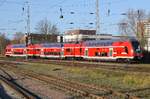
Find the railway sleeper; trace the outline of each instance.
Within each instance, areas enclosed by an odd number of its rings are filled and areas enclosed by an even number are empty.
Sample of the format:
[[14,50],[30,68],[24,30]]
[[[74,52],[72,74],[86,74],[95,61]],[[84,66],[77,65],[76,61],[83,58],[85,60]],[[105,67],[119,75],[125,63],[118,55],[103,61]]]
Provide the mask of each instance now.
[[[46,76],[42,75],[42,76],[38,74],[34,73],[28,71],[28,74],[26,70],[26,73],[24,70],[24,75],[27,75],[40,80],[44,81],[48,83],[53,83],[54,85],[62,87],[68,89],[66,90],[70,90],[70,89],[74,91],[76,90],[72,89],[72,85],[70,88],[70,83],[68,87],[68,85],[63,85],[63,84],[62,82],[60,86],[60,81],[57,80],[57,77],[53,77],[52,75],[51,79]],[[124,95],[124,94],[112,91],[112,94],[120,95]],[[81,91],[81,93],[86,94],[88,94],[84,91]],[[22,73],[23,70],[18,71],[21,73]],[[133,98],[132,96],[132,99],[140,99],[138,98]],[[64,79],[63,82],[65,81]],[[60,78],[59,80],[61,80]],[[69,82],[69,81],[68,80],[68,82]],[[81,83],[81,85],[82,85],[82,84]],[[111,92],[111,91],[110,90],[110,92]]]

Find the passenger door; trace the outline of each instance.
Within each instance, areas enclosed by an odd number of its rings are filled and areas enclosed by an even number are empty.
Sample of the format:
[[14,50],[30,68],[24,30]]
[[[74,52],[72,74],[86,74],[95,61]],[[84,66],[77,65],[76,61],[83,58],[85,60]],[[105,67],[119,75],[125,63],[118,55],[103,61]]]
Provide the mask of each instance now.
[[113,48],[109,48],[109,57],[113,57]]
[[86,56],[87,58],[88,54],[88,48],[86,48],[85,51],[84,56]]

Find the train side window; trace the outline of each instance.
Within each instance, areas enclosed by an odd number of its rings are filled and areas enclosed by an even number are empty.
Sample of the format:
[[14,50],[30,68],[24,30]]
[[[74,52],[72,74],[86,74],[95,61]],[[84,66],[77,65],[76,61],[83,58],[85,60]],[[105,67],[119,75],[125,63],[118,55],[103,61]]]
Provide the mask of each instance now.
[[97,51],[96,53],[95,51],[95,56],[99,56]]
[[40,51],[40,49],[36,49],[36,51]]
[[45,55],[48,53],[44,52],[44,56]]
[[80,48],[80,54],[82,52],[82,48]]
[[12,51],[10,49],[6,49],[6,52]]
[[117,50],[118,49],[114,48],[114,52],[117,52]]
[[102,51],[101,56],[107,56],[107,52],[103,52]]
[[14,52],[14,54],[23,54],[23,52]]
[[67,51],[65,52],[71,52],[71,49],[69,48],[65,50]]
[[128,53],[128,48],[126,47],[124,47],[126,53]]
[[109,54],[106,52],[95,52],[95,56],[99,56],[104,57],[102,56],[107,56]]

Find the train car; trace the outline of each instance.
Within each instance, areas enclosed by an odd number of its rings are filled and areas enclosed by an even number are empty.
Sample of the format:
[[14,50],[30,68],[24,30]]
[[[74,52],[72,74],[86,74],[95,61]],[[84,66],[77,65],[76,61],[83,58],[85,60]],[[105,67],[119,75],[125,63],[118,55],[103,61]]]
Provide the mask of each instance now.
[[59,59],[77,59],[96,60],[115,61],[123,61],[140,60],[143,56],[142,51],[140,47],[140,45],[138,41],[134,39],[126,40],[114,39],[112,40],[97,40],[87,41],[80,43],[67,43],[63,44],[59,43],[52,43],[36,44],[32,44],[27,47],[23,44],[19,44],[9,45],[6,47],[5,56],[24,56],[28,55],[30,57],[52,58]]
[[34,56],[36,57],[40,57],[41,53],[42,46],[40,45],[42,44],[34,44],[34,49],[35,51]]
[[12,45],[7,45],[5,49],[5,56],[8,57],[12,56],[13,52],[12,54]]
[[30,57],[34,57],[32,58],[39,57],[40,57],[41,51],[41,45],[39,44],[30,44],[29,46],[28,44],[27,51],[27,56]]
[[64,57],[68,59],[82,59],[84,54],[84,48],[82,47],[82,43],[77,44],[75,43],[67,43],[63,45],[65,46],[63,48],[64,56]]
[[26,48],[25,44],[15,44],[11,45],[8,45],[6,48],[5,52],[5,56],[10,57],[8,56],[17,57],[25,57],[26,55]]
[[33,44],[29,44],[31,45],[28,45],[27,49],[26,47],[27,51],[27,56],[29,57],[33,57],[35,54],[35,46]]
[[41,48],[41,52],[40,57],[45,58],[58,58],[59,59],[63,57],[63,51],[62,50],[63,44],[59,43],[43,43],[45,44],[40,44]]
[[83,58],[86,59],[98,60],[102,60],[109,61],[107,60],[118,61],[128,61],[136,59],[141,59],[142,57],[142,55],[140,47],[138,41],[134,40],[98,40],[94,41],[88,41],[84,42],[83,46],[85,49]]

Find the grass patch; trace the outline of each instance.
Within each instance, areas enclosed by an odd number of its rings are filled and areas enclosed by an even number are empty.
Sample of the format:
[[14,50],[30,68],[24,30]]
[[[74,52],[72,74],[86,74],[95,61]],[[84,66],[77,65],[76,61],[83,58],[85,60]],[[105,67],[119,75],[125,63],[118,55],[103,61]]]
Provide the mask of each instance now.
[[69,67],[68,72],[74,73],[73,74],[82,75],[86,76],[80,80],[86,83],[90,83],[102,86],[106,85],[116,89],[117,87],[117,89],[124,88],[131,89],[135,88],[150,87],[150,75],[146,74],[136,73],[127,73],[120,71],[119,72],[106,70],[100,69],[94,69],[78,68],[70,68]]
[[82,83],[92,84],[97,86],[101,86],[111,88],[117,90],[129,90],[141,88],[150,88],[150,74],[146,73],[131,72],[110,70],[106,69],[95,68],[79,67],[75,67],[63,66],[50,64],[28,63],[25,65],[18,65],[18,67],[23,67],[21,68],[32,70],[36,72],[48,75],[52,75],[64,78],[75,81],[78,81]]
[[150,76],[145,76],[137,75],[139,76],[133,75],[125,75],[122,82],[126,85],[130,86],[131,87],[148,87],[149,86],[150,88]]

